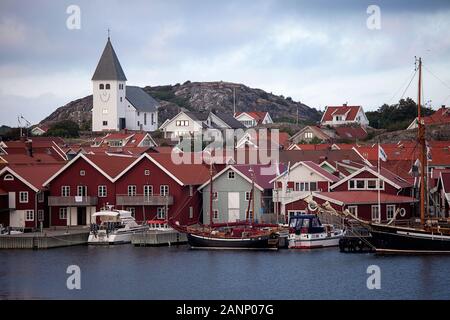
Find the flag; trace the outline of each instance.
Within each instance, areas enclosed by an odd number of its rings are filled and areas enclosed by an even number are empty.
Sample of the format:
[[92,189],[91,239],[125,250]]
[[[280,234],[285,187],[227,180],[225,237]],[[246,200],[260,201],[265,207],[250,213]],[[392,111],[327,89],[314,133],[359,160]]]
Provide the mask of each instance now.
[[387,156],[385,152],[381,146],[379,144],[378,149],[378,155],[379,159],[380,159],[385,162],[387,161]]
[[428,143],[426,143],[426,153],[427,159],[428,161],[432,161],[432,154],[430,146],[429,147]]

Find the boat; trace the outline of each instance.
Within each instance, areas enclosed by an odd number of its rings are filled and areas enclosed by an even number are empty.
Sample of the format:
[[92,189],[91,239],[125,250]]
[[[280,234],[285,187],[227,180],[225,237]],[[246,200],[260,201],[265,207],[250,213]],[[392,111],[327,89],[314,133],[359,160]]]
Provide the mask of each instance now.
[[106,245],[131,243],[131,238],[133,234],[147,232],[149,229],[148,225],[139,225],[135,220],[130,211],[120,210],[115,210],[112,206],[108,206],[107,209],[94,213],[92,216],[101,220],[100,224],[95,223],[91,224],[91,230],[88,239],[88,244],[95,245]]
[[146,221],[146,223],[150,231],[156,231],[171,232],[176,231],[171,227],[170,227],[167,221],[162,219],[153,219],[155,220],[150,220]]
[[330,224],[322,224],[318,216],[314,214],[300,214],[289,218],[289,234],[288,241],[289,239],[288,247],[291,249],[308,249],[330,247],[338,246],[340,240],[344,233],[342,229],[336,228]]
[[[252,189],[250,193],[249,206],[247,210],[247,215],[246,220],[229,223],[215,224],[211,213],[209,224],[195,227],[182,227],[177,223],[170,220],[171,226],[178,231],[186,233],[187,237],[188,243],[192,249],[235,249],[258,250],[278,250],[278,245],[279,229],[277,225],[255,223],[254,218],[254,179],[253,177]],[[210,176],[210,187],[209,212],[213,212],[212,208],[213,198],[213,171],[211,163]],[[250,207],[253,203],[253,210],[250,212]]]
[[16,227],[4,227],[1,223],[0,225],[0,236],[5,235],[16,235],[23,234],[24,232],[24,228]]

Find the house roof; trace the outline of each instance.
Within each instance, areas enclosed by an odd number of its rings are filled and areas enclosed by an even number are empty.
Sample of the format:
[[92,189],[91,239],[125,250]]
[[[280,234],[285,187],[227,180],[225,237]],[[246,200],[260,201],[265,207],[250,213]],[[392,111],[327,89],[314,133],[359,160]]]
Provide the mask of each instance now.
[[339,177],[336,176],[330,173],[321,167],[317,164],[312,161],[303,161],[302,163],[308,167],[313,170],[320,175],[324,177],[328,180],[332,182],[336,182],[340,180]]
[[280,151],[280,162],[285,163],[292,162],[290,163],[295,163],[299,161],[312,161],[320,165],[323,161],[326,161],[333,165],[336,161],[340,161],[347,160],[356,162],[360,162],[364,159],[353,150],[333,150],[327,149],[325,150],[284,150]]
[[105,47],[92,78],[92,80],[111,80],[126,81],[127,79],[120,64],[119,60],[116,54],[112,45],[109,36]]
[[198,121],[202,122],[207,120],[209,116],[209,112],[184,112],[187,116],[196,121]]
[[385,168],[381,167],[378,174],[378,168],[374,167],[364,166],[359,169],[338,182],[331,186],[330,189],[333,189],[351,179],[357,176],[363,172],[366,171],[377,177],[380,176],[381,179],[398,189],[412,187],[412,184],[408,181],[397,175]]
[[223,113],[215,113],[214,115],[221,119],[224,122],[231,128],[233,129],[237,129],[241,128],[244,129],[245,127],[243,124],[234,117],[232,115]]
[[0,175],[7,170],[9,172],[36,191],[43,189],[43,183],[63,167],[63,164],[35,164],[33,165],[13,165],[6,167],[0,171]]
[[367,137],[367,133],[365,129],[360,126],[339,126],[334,128],[337,134],[338,138],[343,139],[353,139],[351,140],[358,139],[363,139]]
[[[374,191],[340,191],[336,192],[318,192],[313,194],[313,196],[339,205],[362,204],[374,204],[378,203],[378,192]],[[394,195],[385,193],[380,193],[380,202],[388,204],[409,203],[417,202],[418,200],[414,198],[405,196]]]
[[158,102],[146,92],[142,88],[135,86],[126,86],[126,98],[138,111],[145,112],[156,112],[159,107],[159,102]]
[[249,112],[236,112],[234,116],[236,118],[245,113],[251,117],[256,120],[257,124],[261,124],[264,119],[268,113],[269,112],[257,111],[251,111]]
[[450,108],[445,108],[445,106],[442,106],[442,107],[435,111],[432,115],[424,117],[422,117],[422,120],[425,125],[432,125],[439,124],[450,123]]
[[342,106],[327,106],[324,114],[322,118],[321,122],[332,121],[334,115],[343,115],[347,114],[345,120],[348,121],[353,121],[355,120],[359,110],[362,106],[348,106],[344,105]]
[[254,173],[255,183],[259,185],[263,189],[272,189],[273,185],[271,182],[279,173],[285,171],[286,167],[282,164],[278,164],[278,170],[275,165],[231,165],[249,179],[252,180],[252,175],[250,169],[252,169]]

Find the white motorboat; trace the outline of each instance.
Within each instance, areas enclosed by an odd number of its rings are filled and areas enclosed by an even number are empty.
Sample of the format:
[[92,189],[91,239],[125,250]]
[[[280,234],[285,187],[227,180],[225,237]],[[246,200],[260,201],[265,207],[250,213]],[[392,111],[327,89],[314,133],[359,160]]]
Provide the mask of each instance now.
[[147,223],[148,226],[150,231],[163,231],[174,232],[175,230],[171,227],[169,226],[167,220],[155,219],[153,220],[148,220]]
[[1,224],[0,225],[0,235],[14,235],[23,234],[23,228],[5,227]]
[[326,224],[322,225],[319,218],[313,214],[304,214],[291,217],[289,223],[289,248],[296,249],[307,249],[329,247],[338,246],[340,238],[343,236],[343,230],[335,228],[333,225]]
[[91,229],[88,240],[88,244],[93,244],[97,245],[104,244],[117,244],[130,243],[132,235],[138,233],[142,233],[149,230],[148,225],[139,225],[135,220],[131,213],[131,212],[123,210],[116,210],[109,206],[107,210],[97,212],[92,215],[95,218],[99,217],[101,224],[91,224]]

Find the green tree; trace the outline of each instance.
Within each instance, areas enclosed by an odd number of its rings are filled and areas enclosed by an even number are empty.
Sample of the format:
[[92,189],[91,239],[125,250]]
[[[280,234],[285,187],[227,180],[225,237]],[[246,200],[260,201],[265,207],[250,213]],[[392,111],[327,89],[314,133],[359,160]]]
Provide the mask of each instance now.
[[68,138],[79,137],[79,132],[80,130],[78,124],[70,120],[65,120],[52,124],[49,129],[46,133],[45,135],[47,136],[51,136]]

